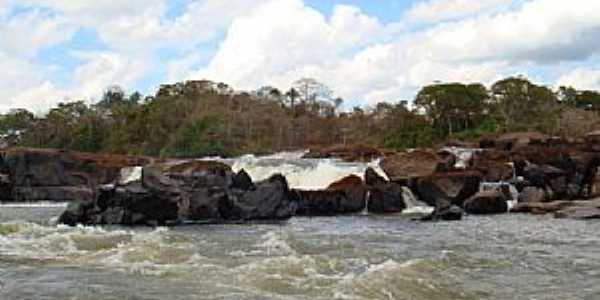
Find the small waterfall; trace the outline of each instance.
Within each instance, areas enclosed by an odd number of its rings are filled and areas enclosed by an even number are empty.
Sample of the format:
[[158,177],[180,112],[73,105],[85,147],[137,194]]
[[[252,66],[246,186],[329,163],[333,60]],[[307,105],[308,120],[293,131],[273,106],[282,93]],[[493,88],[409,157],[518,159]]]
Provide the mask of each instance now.
[[428,214],[433,211],[433,207],[428,206],[426,203],[419,201],[412,191],[408,187],[404,186],[402,188],[402,196],[406,207],[403,213],[408,214],[412,214],[419,213]]
[[472,159],[475,153],[482,151],[481,149],[473,148],[448,147],[442,148],[442,150],[452,154],[456,157],[455,168],[458,169],[465,169],[469,166]]
[[369,163],[351,162],[346,162],[336,159],[309,159],[301,158],[306,152],[283,152],[272,155],[264,156],[245,155],[241,157],[230,159],[215,159],[231,166],[233,171],[237,172],[242,169],[246,171],[254,181],[259,181],[264,180],[275,174],[279,173],[286,177],[291,188],[307,190],[318,190],[326,188],[332,183],[345,177],[351,175],[356,175],[363,178],[365,172],[368,167],[372,167],[381,177],[388,178],[379,166],[379,160],[375,160]]
[[365,202],[365,206],[362,212],[361,211],[361,215],[368,215],[369,213],[369,205],[371,194],[370,190],[369,192],[368,190],[365,197],[366,204]]
[[507,191],[510,197],[510,198],[507,202],[509,210],[516,205],[518,201],[519,193],[517,188],[512,183],[506,182],[500,181],[502,182],[482,182],[480,185],[480,191],[484,192],[487,191],[492,191],[496,190],[506,195],[505,191]]

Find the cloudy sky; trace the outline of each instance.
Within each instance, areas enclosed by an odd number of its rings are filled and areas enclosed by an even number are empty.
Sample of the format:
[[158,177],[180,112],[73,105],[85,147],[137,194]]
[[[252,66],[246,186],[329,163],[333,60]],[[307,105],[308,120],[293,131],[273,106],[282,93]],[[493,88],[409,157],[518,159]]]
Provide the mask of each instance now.
[[488,84],[502,77],[521,74],[541,83],[552,85],[572,85],[579,88],[600,88],[600,1],[592,0],[295,0],[0,0],[0,111],[16,108],[28,108],[40,114],[58,102],[76,99],[96,100],[107,86],[118,84],[130,91],[138,90],[146,94],[151,93],[162,83],[205,78],[228,83],[239,89],[255,89],[265,84],[287,89],[292,81],[301,77],[313,77],[329,85],[351,106],[413,98],[419,87],[437,81],[480,81]]

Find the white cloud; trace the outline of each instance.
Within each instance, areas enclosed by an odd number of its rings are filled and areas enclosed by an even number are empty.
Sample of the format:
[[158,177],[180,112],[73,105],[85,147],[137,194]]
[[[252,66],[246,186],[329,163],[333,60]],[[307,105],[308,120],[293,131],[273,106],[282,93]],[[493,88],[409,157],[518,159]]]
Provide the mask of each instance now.
[[560,77],[557,81],[557,86],[570,86],[578,89],[593,90],[600,90],[600,69],[594,69],[578,68]]
[[416,22],[427,22],[431,23],[450,20],[468,16],[472,16],[484,12],[494,11],[500,7],[505,7],[509,5],[514,1],[510,0],[427,0],[429,1],[418,2],[406,13],[406,17],[409,21]]

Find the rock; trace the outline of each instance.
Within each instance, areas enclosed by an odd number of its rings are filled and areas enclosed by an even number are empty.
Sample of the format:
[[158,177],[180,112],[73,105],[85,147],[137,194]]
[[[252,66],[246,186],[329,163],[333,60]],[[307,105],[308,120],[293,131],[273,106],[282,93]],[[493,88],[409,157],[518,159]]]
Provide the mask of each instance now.
[[450,201],[442,199],[438,201],[432,214],[421,219],[423,221],[456,221],[461,220],[464,214],[464,210],[457,206],[450,203]]
[[475,195],[464,202],[464,208],[466,213],[471,214],[499,214],[508,212],[508,207],[507,200],[503,194],[497,191],[486,191],[484,192],[480,192]]
[[297,207],[297,203],[293,202],[291,192],[288,187],[287,180],[281,175],[275,175],[264,181],[256,184],[256,188],[245,192],[239,191],[228,191],[225,206],[220,206],[220,211],[222,218],[228,221],[279,220],[285,220],[290,218],[295,214]]
[[532,186],[528,186],[530,187],[525,187],[521,193],[520,192],[518,202],[523,203],[523,202],[532,203],[546,202],[550,200],[548,198],[545,190],[541,188]]
[[508,153],[496,150],[485,149],[481,151],[475,152],[473,156],[471,169],[478,171],[482,174],[482,180],[486,182],[496,182],[513,180],[514,174],[514,169]]
[[89,223],[87,220],[88,216],[86,215],[86,211],[93,207],[93,203],[88,201],[89,202],[83,201],[79,201],[75,202],[70,202],[66,210],[62,213],[58,219],[58,224],[65,224],[70,226],[74,226],[78,224],[85,224]]
[[497,148],[505,150],[510,150],[532,144],[546,144],[550,140],[550,136],[548,136],[538,132],[516,132],[512,133],[508,133],[500,136],[496,138],[494,143]]
[[382,151],[376,148],[364,145],[340,145],[336,146],[322,148],[311,148],[308,153],[303,156],[303,158],[336,158],[341,159],[345,161],[352,162],[369,162],[381,157],[385,154]]
[[3,153],[2,165],[1,169],[6,172],[10,180],[11,196],[18,201],[61,201],[90,200],[94,195],[94,191],[99,185],[115,183],[119,180],[121,168],[147,164],[150,160],[146,158],[115,155],[90,154],[75,152],[39,149],[31,149],[19,148],[7,150]]
[[563,218],[579,220],[600,219],[600,208],[591,206],[575,206],[558,211],[554,213],[555,218]]
[[381,161],[380,165],[383,170],[391,181],[405,181],[414,178],[420,178],[430,176],[440,169],[446,169],[443,159],[436,152],[428,150],[416,150],[412,151],[399,153],[386,157]]
[[254,185],[251,178],[246,171],[242,169],[236,175],[232,177],[232,181],[231,188],[240,189],[246,191],[251,189],[254,188]]
[[403,187],[396,183],[390,182],[369,187],[369,192],[367,208],[370,213],[382,214],[387,213],[396,213],[401,212],[407,207],[403,198]]
[[387,180],[378,174],[373,168],[370,167],[366,169],[365,174],[365,183],[368,187],[369,186],[388,183],[387,182]]
[[558,211],[567,207],[577,205],[577,203],[573,201],[555,201],[549,202],[544,203],[540,202],[524,202],[518,203],[513,207],[511,208],[510,213],[526,213],[541,214],[552,213]]
[[304,216],[330,216],[344,214],[357,213],[363,211],[366,206],[366,195],[367,191],[361,178],[355,175],[351,175],[331,184],[326,190],[318,191],[304,191],[298,190],[294,191],[298,202],[297,214]]
[[[557,187],[561,184],[558,180],[565,180],[562,184],[564,185],[564,189],[566,191],[566,179],[562,178],[566,176],[566,172],[562,170],[552,166],[548,165],[532,165],[525,167],[523,174],[524,178],[528,181],[534,186],[542,188],[552,185],[551,181],[554,180]],[[563,188],[559,187],[561,190]]]
[[453,204],[461,206],[464,201],[478,192],[481,181],[481,176],[479,172],[475,171],[455,171],[457,172],[445,173],[436,173],[430,176],[422,178],[416,181],[416,185],[414,189],[419,199],[429,205],[434,206],[436,205],[438,199],[447,199]]

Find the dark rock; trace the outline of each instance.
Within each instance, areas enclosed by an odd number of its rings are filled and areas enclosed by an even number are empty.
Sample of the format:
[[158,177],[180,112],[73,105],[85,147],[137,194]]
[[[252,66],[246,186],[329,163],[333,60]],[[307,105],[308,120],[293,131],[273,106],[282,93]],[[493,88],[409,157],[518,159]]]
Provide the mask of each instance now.
[[392,182],[390,183],[379,184],[369,188],[368,205],[368,212],[378,214],[402,212],[406,207],[403,197],[403,190],[401,185]]
[[591,206],[575,206],[558,211],[553,214],[557,218],[563,218],[579,220],[600,219],[600,208]]
[[508,212],[508,207],[507,200],[503,194],[497,191],[487,191],[485,192],[480,192],[475,195],[464,202],[464,207],[465,211],[469,214],[499,214]]
[[486,182],[496,182],[513,180],[514,174],[514,169],[508,153],[506,152],[495,150],[485,149],[481,151],[475,152],[473,156],[471,169],[481,172],[482,180]]
[[254,185],[251,178],[246,171],[242,169],[236,175],[232,177],[232,181],[231,188],[238,189],[246,191],[251,189],[254,188]]
[[453,204],[461,206],[464,201],[478,192],[481,181],[481,176],[479,172],[475,171],[456,171],[458,172],[446,173],[437,173],[431,176],[425,177],[417,180],[415,190],[419,199],[432,206],[436,205],[438,199],[448,199]]
[[70,202],[66,210],[61,214],[58,220],[58,224],[65,224],[70,226],[74,226],[78,224],[85,224],[89,223],[87,217],[86,211],[93,207],[93,203],[89,202],[81,201],[74,202]]
[[296,214],[302,216],[331,216],[344,214],[357,213],[363,211],[366,205],[366,201],[364,197],[361,199],[357,197],[348,197],[346,191],[327,190],[323,191],[307,191],[295,190],[298,206]]
[[365,174],[365,183],[368,187],[369,186],[388,183],[387,182],[387,180],[378,174],[373,168],[370,167],[366,169]]
[[11,149],[4,152],[0,169],[4,170],[10,181],[9,185],[12,189],[10,194],[16,201],[36,201],[40,200],[57,201],[89,200],[93,197],[95,189],[100,185],[114,183],[120,178],[120,168],[146,164],[150,160],[143,158],[115,155],[90,154],[75,152],[38,149]]
[[462,219],[464,213],[463,209],[455,205],[452,205],[449,200],[440,199],[437,204],[432,214],[421,219],[423,221],[457,221]]
[[541,188],[537,187],[530,186],[530,187],[523,188],[525,189],[519,194],[519,198],[518,201],[521,202],[531,202],[529,203],[545,202],[549,201],[545,190]]

